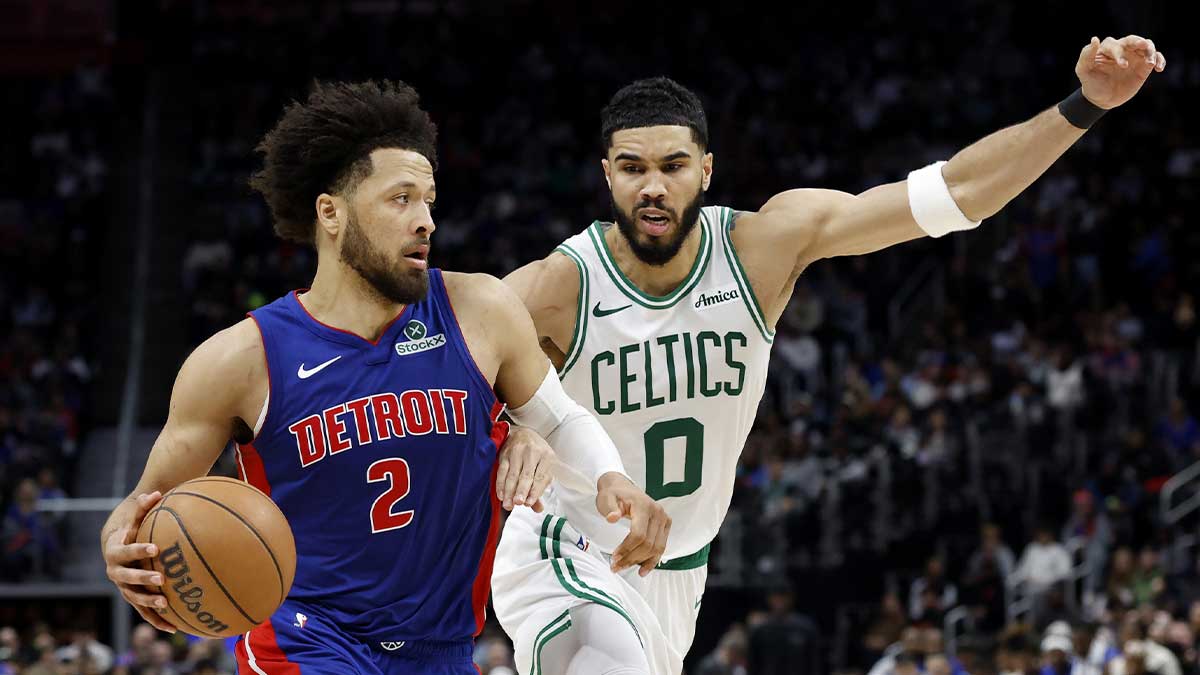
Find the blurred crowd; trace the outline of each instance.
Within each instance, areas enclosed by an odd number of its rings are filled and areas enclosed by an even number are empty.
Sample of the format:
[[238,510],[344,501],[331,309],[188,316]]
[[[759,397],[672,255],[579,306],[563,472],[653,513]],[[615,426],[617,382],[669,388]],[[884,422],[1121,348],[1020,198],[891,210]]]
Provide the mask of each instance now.
[[[1197,518],[1164,521],[1159,502],[1166,479],[1200,459],[1200,370],[1195,290],[1200,288],[1200,233],[1189,221],[1197,202],[1200,145],[1185,127],[1200,90],[1200,60],[1175,49],[1169,34],[1154,38],[1171,62],[1127,108],[1112,112],[1032,188],[975,232],[811,266],[778,326],[766,398],[744,454],[730,518],[714,546],[710,588],[744,594],[749,612],[706,600],[700,621],[715,638],[694,645],[687,672],[715,675],[843,672],[877,675],[1026,673],[1200,673],[1200,577],[1193,542]],[[893,3],[868,2],[852,17],[830,5],[795,8],[786,21],[722,8],[682,15],[656,27],[704,48],[701,56],[656,41],[618,50],[609,41],[632,39],[618,12],[558,6],[549,32],[536,2],[467,12],[467,3],[414,4],[400,14],[367,2],[355,7],[210,1],[193,17],[187,46],[193,79],[189,190],[196,200],[179,282],[190,316],[192,345],[312,277],[314,253],[274,238],[265,206],[244,185],[257,163],[252,148],[289,99],[303,97],[309,78],[395,77],[414,83],[440,128],[439,205],[433,259],[436,266],[504,275],[610,211],[599,165],[598,112],[613,91],[636,77],[667,73],[696,90],[707,106],[716,171],[707,202],[752,210],[777,191],[803,185],[857,191],[895,179],[988,133],[1036,114],[1071,92],[1073,62],[1087,36],[1059,29],[1053,9],[972,1],[938,8],[904,31],[888,28],[904,18]],[[28,160],[0,167],[8,195],[0,203],[0,485],[5,486],[4,575],[22,574],[23,558],[55,541],[25,506],[39,491],[58,490],[61,471],[38,477],[39,467],[70,467],[93,363],[78,339],[87,311],[78,281],[87,273],[59,260],[86,247],[106,176],[101,116],[80,117],[81,106],[105,106],[103,70],[83,68],[75,77],[23,89],[29,128],[3,129],[3,147]],[[120,672],[230,672],[226,651],[161,640],[139,627],[133,656],[105,658]],[[103,648],[90,635],[4,632],[6,649],[46,660],[87,657],[101,673]],[[491,624],[475,657],[485,675],[511,668],[511,647]],[[754,54],[729,47],[728,34],[755,34]],[[1107,4],[1105,22],[1116,32],[1126,19]],[[460,45],[486,42],[487,57],[471,56]]]
[[102,263],[97,253],[108,230],[109,146],[113,111],[111,89],[104,67],[85,65],[60,78],[6,79],[4,89],[9,111],[0,130],[0,151],[6,159],[0,165],[0,515],[0,582],[58,576],[63,521],[35,512],[36,500],[62,497],[73,479],[76,458],[89,423],[87,402],[95,368],[93,353],[96,341],[89,331],[97,317],[95,282]]

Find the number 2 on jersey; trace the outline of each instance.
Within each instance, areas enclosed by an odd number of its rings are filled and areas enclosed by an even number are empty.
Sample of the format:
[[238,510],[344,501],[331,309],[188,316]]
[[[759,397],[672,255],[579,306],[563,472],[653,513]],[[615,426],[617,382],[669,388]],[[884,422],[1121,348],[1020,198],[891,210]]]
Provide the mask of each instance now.
[[369,466],[367,472],[367,479],[369,483],[388,481],[389,488],[374,501],[370,514],[372,534],[406,527],[413,519],[415,511],[409,510],[393,513],[391,508],[410,493],[410,475],[409,466],[403,458],[389,458],[376,461]]
[[[702,423],[692,417],[661,421],[651,426],[644,434],[644,440],[646,455],[646,494],[656,500],[668,497],[678,497],[693,493],[700,487],[702,475],[704,427]],[[685,438],[683,458],[683,480],[665,483],[664,472],[666,461],[666,441],[675,438]]]

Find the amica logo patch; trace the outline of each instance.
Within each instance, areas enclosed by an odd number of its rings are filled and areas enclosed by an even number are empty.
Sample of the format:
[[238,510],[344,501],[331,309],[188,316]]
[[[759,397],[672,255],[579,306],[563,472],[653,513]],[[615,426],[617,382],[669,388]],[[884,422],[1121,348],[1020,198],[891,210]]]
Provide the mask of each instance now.
[[701,292],[694,304],[694,308],[702,311],[711,307],[729,302],[741,298],[738,288],[725,288],[723,289],[716,289],[707,293]]

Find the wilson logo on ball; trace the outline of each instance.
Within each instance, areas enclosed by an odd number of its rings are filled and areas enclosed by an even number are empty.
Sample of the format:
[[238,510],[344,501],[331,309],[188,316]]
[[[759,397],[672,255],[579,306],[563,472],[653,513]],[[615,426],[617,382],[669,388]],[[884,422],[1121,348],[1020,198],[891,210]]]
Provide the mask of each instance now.
[[176,544],[163,550],[159,557],[166,577],[176,581],[170,586],[179,599],[200,625],[204,626],[215,632],[221,632],[227,630],[229,626],[215,617],[210,612],[201,610],[204,592],[202,588],[195,584],[189,574],[190,569],[180,545]]

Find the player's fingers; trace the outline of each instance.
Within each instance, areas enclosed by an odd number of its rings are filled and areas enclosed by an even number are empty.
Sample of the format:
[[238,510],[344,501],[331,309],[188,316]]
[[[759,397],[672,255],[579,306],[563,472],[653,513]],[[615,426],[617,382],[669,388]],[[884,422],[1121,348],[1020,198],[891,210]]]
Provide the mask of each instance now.
[[158,555],[158,547],[154,544],[144,544],[136,543],[120,544],[113,541],[105,551],[105,558],[108,563],[114,565],[122,565],[136,561],[151,558]]
[[1156,50],[1153,40],[1145,39],[1144,42],[1142,51],[1148,63],[1153,64],[1157,61],[1155,60]]
[[1108,36],[1100,45],[1099,54],[1107,58],[1122,68],[1128,67],[1128,62],[1125,56],[1125,49],[1118,41]]
[[170,623],[155,611],[134,604],[135,608],[145,621],[150,624],[155,628],[162,631],[170,633],[176,633],[177,629]]
[[639,566],[657,557],[654,554],[654,533],[649,533],[643,539],[639,545],[632,549],[629,553],[622,557],[621,566],[623,568],[635,566]]
[[1101,43],[1098,37],[1093,36],[1088,44],[1081,49],[1080,58],[1080,62],[1087,63],[1091,63],[1095,58],[1098,52]]
[[123,584],[120,587],[123,597],[132,605],[136,607],[157,608],[163,608],[167,607],[166,599],[162,594],[152,593],[148,593],[133,586]]
[[622,516],[621,507],[615,496],[609,492],[605,491],[601,491],[597,496],[596,503],[597,512],[605,517],[606,521],[610,523],[616,523]]
[[647,530],[647,516],[643,508],[634,508],[631,515],[631,521],[630,532],[613,553],[613,568],[615,572],[628,565],[633,553],[645,543]]
[[136,499],[137,508],[132,520],[134,526],[130,535],[131,537],[136,536],[137,527],[141,524],[148,512],[161,500],[162,494],[158,491],[140,494]]
[[665,553],[666,531],[669,525],[665,520],[657,523],[654,536],[648,542],[650,549],[648,557],[641,563],[639,572],[640,576],[644,577],[654,570],[661,561],[663,554]]
[[1165,55],[1158,51],[1155,56],[1156,62],[1155,69],[1157,72],[1161,72],[1165,69],[1166,61]]
[[506,451],[501,458],[497,473],[498,498],[502,501],[506,509],[512,510],[512,496],[515,489],[520,468],[519,461],[514,461],[511,451]]
[[124,584],[141,585],[151,587],[161,587],[163,583],[162,575],[155,571],[114,565],[108,567],[107,572],[108,578],[118,584]]
[[533,480],[530,488],[524,500],[526,504],[532,504],[540,499],[541,495],[545,492],[553,478],[553,473],[550,467],[550,463],[544,461],[538,463],[533,472]]
[[541,499],[539,497],[532,505],[531,507],[535,513],[542,513],[544,510],[544,505]]
[[532,462],[525,462],[522,467],[517,478],[517,482],[516,487],[513,493],[513,501],[514,505],[523,505],[529,502],[527,498],[533,484],[536,467]]

